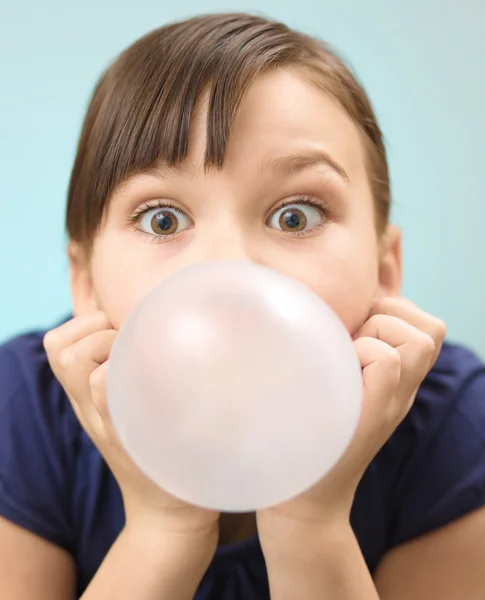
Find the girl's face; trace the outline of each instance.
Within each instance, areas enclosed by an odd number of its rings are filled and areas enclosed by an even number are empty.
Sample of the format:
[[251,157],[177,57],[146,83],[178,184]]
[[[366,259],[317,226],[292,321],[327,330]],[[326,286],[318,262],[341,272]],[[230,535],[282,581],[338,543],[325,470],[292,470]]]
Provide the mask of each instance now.
[[149,291],[175,271],[201,261],[219,259],[247,260],[263,264],[307,285],[332,307],[343,321],[350,333],[354,333],[365,321],[374,297],[399,294],[401,273],[399,232],[390,225],[381,239],[377,237],[374,204],[366,168],[363,144],[357,127],[338,103],[294,71],[284,69],[261,76],[250,88],[241,105],[230,137],[224,169],[204,172],[203,163],[206,140],[206,105],[202,101],[192,123],[188,157],[178,168],[168,168],[161,164],[149,173],[133,175],[113,195],[89,262],[77,244],[70,243],[71,277],[75,316],[95,310],[104,310],[117,330],[135,306]]

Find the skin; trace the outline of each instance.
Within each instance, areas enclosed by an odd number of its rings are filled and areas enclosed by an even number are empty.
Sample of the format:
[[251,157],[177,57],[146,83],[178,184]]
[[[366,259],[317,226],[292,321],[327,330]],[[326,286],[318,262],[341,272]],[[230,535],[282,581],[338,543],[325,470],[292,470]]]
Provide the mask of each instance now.
[[[364,404],[359,427],[346,453],[328,476],[301,497],[255,516],[268,571],[272,600],[339,598],[343,600],[399,597],[411,588],[414,596],[429,600],[435,595],[420,595],[409,584],[409,568],[416,568],[424,551],[422,545],[386,558],[374,584],[368,572],[348,520],[355,490],[365,469],[411,407],[419,384],[435,361],[445,334],[444,324],[399,296],[401,281],[400,232],[391,225],[382,232],[376,232],[374,207],[359,130],[338,104],[293,70],[281,70],[260,77],[251,87],[236,118],[223,170],[204,172],[201,168],[205,146],[205,104],[203,99],[193,120],[188,154],[183,170],[169,172],[161,166],[151,174],[135,175],[115,192],[90,255],[80,244],[70,243],[71,279],[75,319],[46,335],[45,345],[52,368],[68,394],[78,417],[121,484],[128,524],[82,598],[108,598],[116,581],[116,598],[191,598],[216,546],[220,515],[182,504],[150,483],[132,464],[117,441],[106,410],[105,378],[110,348],[125,317],[148,292],[171,273],[199,261],[213,259],[241,259],[262,263],[306,284],[331,306],[351,333],[363,370]],[[148,228],[156,210],[136,223],[128,223],[134,212],[153,200],[172,203],[187,215],[186,229],[165,240]],[[303,196],[326,205],[325,211],[298,204],[312,226],[304,237],[278,227],[281,203]],[[339,169],[323,163],[298,171],[272,168],[269,162],[292,155],[305,155],[323,152]],[[128,554],[138,541],[160,549],[155,563],[145,570]],[[247,520],[224,527],[227,540],[248,534]],[[179,560],[173,562],[173,546],[188,558],[181,573]],[[438,554],[444,538],[434,544],[432,534],[426,538]],[[427,563],[433,577],[433,559]],[[469,580],[479,585],[476,573]],[[152,573],[163,569],[164,578]],[[144,589],[138,586],[143,572]],[[429,587],[422,579],[421,592]],[[446,527],[439,533],[447,540]]]
[[[73,304],[76,317],[102,310],[116,331],[140,300],[154,287],[172,273],[199,261],[224,258],[258,262],[300,281],[313,290],[334,309],[352,334],[367,320],[373,299],[399,294],[401,279],[400,231],[391,226],[380,236],[375,228],[376,218],[361,136],[356,126],[335,100],[318,90],[296,71],[282,70],[259,78],[248,91],[234,124],[223,170],[205,173],[201,167],[206,146],[206,97],[200,103],[192,123],[187,160],[179,171],[169,171],[161,165],[153,173],[133,176],[116,191],[112,198],[101,230],[88,257],[82,245],[70,243]],[[309,221],[305,236],[283,231],[279,223],[282,202],[291,202],[301,197],[324,203],[325,211],[318,207],[298,205]],[[160,211],[154,201],[167,202],[186,213],[179,217],[179,233],[168,237],[154,234],[149,220]],[[220,542],[225,543],[247,537],[256,531],[255,519],[250,516],[225,516],[221,519]],[[272,161],[297,156],[314,156],[321,153],[339,166],[344,175],[323,161],[291,174],[285,166],[271,167]],[[153,207],[136,226],[128,225],[127,219],[150,201]]]
[[[339,105],[294,73],[283,71],[261,77],[250,89],[238,114],[230,140],[224,170],[204,174],[201,168],[206,142],[206,110],[203,101],[193,121],[185,173],[163,175],[135,176],[114,194],[102,229],[95,241],[91,262],[84,261],[83,248],[71,244],[73,295],[76,316],[102,309],[116,330],[141,298],[171,273],[199,261],[222,258],[248,260],[264,264],[306,284],[334,309],[352,334],[364,323],[374,298],[399,294],[401,279],[400,236],[396,229],[390,227],[385,237],[379,241],[374,223],[374,205],[364,161],[363,145],[357,128]],[[145,202],[156,199],[169,200],[188,214],[195,226],[165,243],[151,243],[127,224],[126,219]],[[324,226],[305,237],[296,237],[266,226],[266,218],[283,202],[304,195],[328,202],[329,210]],[[283,170],[271,169],[266,163],[278,158],[324,151],[345,169],[349,182],[325,164],[291,175]]]

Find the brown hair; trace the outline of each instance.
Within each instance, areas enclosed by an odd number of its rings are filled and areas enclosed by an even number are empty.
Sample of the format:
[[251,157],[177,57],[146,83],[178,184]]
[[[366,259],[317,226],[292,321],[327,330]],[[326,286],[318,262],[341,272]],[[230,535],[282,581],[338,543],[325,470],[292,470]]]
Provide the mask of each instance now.
[[258,74],[276,67],[295,66],[305,70],[312,81],[339,101],[360,128],[366,148],[367,165],[376,207],[377,224],[380,230],[388,221],[390,201],[389,176],[383,139],[368,97],[348,68],[325,43],[295,31],[280,23],[247,14],[217,14],[201,16],[160,28],[144,36],[123,52],[102,76],[95,89],[85,119],[72,172],[68,194],[66,224],[70,238],[90,247],[102,221],[107,203],[114,189],[129,176],[153,166],[159,159],[173,166],[187,156],[190,121],[195,105],[205,90],[209,91],[205,167],[222,168],[232,122],[247,88]]

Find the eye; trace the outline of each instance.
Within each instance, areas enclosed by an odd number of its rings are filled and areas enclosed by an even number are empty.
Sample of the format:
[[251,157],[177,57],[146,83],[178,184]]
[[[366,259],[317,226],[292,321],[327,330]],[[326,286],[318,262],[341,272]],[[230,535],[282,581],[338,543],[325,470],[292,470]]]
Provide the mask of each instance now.
[[145,211],[139,218],[139,226],[146,234],[153,235],[160,237],[167,237],[185,230],[191,227],[192,223],[190,218],[180,209],[167,206],[160,206]]
[[268,226],[287,233],[304,233],[318,228],[323,224],[325,219],[324,208],[308,200],[302,200],[292,203],[286,204],[275,211],[270,217],[268,221]]

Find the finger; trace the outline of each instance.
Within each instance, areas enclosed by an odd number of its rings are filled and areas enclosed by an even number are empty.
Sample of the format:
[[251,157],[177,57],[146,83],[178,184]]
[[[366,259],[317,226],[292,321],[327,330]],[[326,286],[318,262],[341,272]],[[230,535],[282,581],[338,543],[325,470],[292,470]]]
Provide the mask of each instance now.
[[386,401],[393,396],[399,384],[401,373],[401,357],[398,351],[386,343],[373,337],[361,337],[354,342],[354,347],[362,368],[363,383],[365,395],[371,397],[377,401],[381,398]]
[[412,405],[413,397],[408,398],[406,402],[399,401],[396,392],[400,385],[402,364],[401,356],[397,350],[384,342],[374,338],[362,337],[354,341],[354,347],[361,363],[364,395],[364,403],[356,436],[361,438],[370,449],[372,458],[376,454],[405,416]]
[[93,370],[89,378],[89,381],[91,392],[92,401],[95,408],[102,420],[109,420],[109,416],[106,398],[106,378],[109,365],[109,359]]
[[446,333],[446,325],[442,320],[424,311],[418,307],[407,298],[397,297],[389,297],[378,301],[373,306],[371,310],[370,316],[377,314],[384,314],[397,317],[403,320],[432,337],[435,343],[435,350],[430,360],[429,369],[434,365],[439,355]]
[[89,383],[93,409],[96,414],[92,419],[92,425],[93,429],[99,437],[102,429],[112,429],[110,418],[107,406],[106,389],[106,378],[109,362],[109,358],[92,371],[89,377]]
[[401,379],[399,389],[400,395],[411,396],[417,389],[427,373],[431,359],[435,352],[435,342],[431,336],[397,317],[382,314],[378,314],[371,317],[356,334],[353,339],[368,337],[377,339],[387,344],[398,351],[401,357]]
[[95,445],[97,445],[101,439],[104,445],[116,437],[115,433],[108,414],[106,398],[106,377],[108,360],[100,365],[93,371],[89,377],[89,382],[91,397],[91,402],[82,404],[82,410],[74,398],[70,397],[71,402],[75,413],[80,423]]
[[101,365],[107,361],[117,333],[114,329],[98,331],[80,340],[62,351],[59,356],[60,378],[62,384],[74,399],[80,410],[84,413],[89,410],[88,406],[92,403],[90,378],[93,372]]
[[[99,418],[94,420],[94,427],[100,425],[104,433],[107,434],[107,440],[118,440],[118,436],[112,423],[107,401],[107,375],[109,368],[110,361],[108,360],[99,366],[91,373],[90,378],[91,395],[94,408]],[[99,436],[101,432],[96,433]]]
[[62,350],[95,332],[113,328],[106,314],[102,310],[95,313],[74,318],[58,327],[47,332],[44,338],[44,345],[50,361],[57,362],[59,354]]

